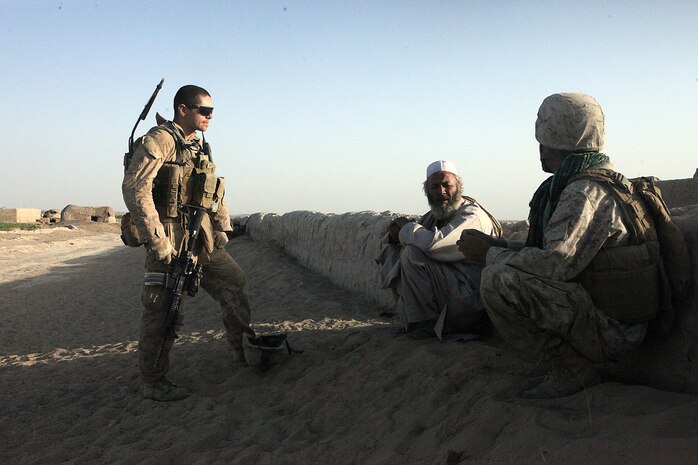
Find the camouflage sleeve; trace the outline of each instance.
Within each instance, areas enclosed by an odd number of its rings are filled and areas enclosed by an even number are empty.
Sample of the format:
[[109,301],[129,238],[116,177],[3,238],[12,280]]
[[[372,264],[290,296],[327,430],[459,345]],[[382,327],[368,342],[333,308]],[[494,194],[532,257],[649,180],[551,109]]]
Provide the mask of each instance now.
[[124,177],[122,184],[122,192],[124,200],[142,239],[147,243],[156,238],[165,237],[164,229],[154,204],[152,193],[153,181],[163,163],[174,159],[175,153],[174,139],[168,132],[155,130],[149,133],[143,137],[141,143],[136,149]]
[[602,247],[620,245],[627,241],[628,233],[622,221],[622,211],[615,198],[596,182],[588,180],[580,180],[571,184],[564,190],[546,231],[544,248],[526,247],[517,252],[493,247],[487,254],[487,264],[504,263],[512,267],[533,275],[561,281],[569,281],[578,275],[591,261]]

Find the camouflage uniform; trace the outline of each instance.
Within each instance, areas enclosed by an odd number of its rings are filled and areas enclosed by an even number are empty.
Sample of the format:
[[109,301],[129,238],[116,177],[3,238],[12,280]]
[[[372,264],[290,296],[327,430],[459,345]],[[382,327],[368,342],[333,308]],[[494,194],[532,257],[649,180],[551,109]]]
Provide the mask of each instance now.
[[[166,236],[177,251],[183,242],[184,232],[181,215],[173,219],[159,215],[153,196],[153,182],[158,172],[165,162],[174,162],[177,157],[177,142],[168,129],[183,139],[183,132],[176,123],[167,122],[162,126],[154,127],[141,140],[126,171],[122,186],[123,196],[141,238],[146,243]],[[213,237],[214,231],[232,231],[229,215],[225,204],[222,200],[217,211],[204,215],[201,228],[202,243],[197,255],[203,270],[201,285],[220,305],[228,341],[235,357],[242,357],[242,334],[250,328],[250,310],[246,277],[243,271],[226,251],[215,247]],[[164,379],[168,369],[168,354],[174,340],[168,339],[162,353],[158,369],[154,368],[155,357],[162,343],[162,334],[165,316],[169,303],[171,291],[161,286],[144,285],[142,296],[143,310],[139,342],[139,365],[144,382],[151,383]],[[179,155],[185,160],[184,170],[192,169],[201,147],[201,142],[193,133]],[[149,272],[166,273],[169,266],[157,260],[152,252],[148,252],[145,268]]]
[[[519,350],[542,352],[553,350],[565,342],[591,361],[600,362],[616,358],[641,344],[647,329],[647,323],[628,324],[610,318],[595,307],[588,292],[574,280],[591,262],[602,247],[609,248],[627,245],[630,235],[622,216],[624,211],[615,198],[598,183],[587,178],[571,182],[564,190],[544,234],[545,248],[527,247],[517,251],[492,246],[487,255],[487,265],[482,274],[481,295],[490,318],[507,342]],[[598,168],[611,168],[607,165]]]
[[481,267],[466,263],[456,244],[462,231],[466,229],[475,229],[491,235],[497,234],[493,222],[483,208],[475,201],[465,200],[455,213],[445,224],[438,224],[430,211],[418,221],[406,224],[399,232],[400,244],[390,244],[387,235],[383,240],[384,247],[376,260],[381,266],[382,289],[391,288],[396,301],[396,307],[406,329],[410,324],[431,321],[436,322],[435,332],[440,338],[443,332],[448,333],[479,330],[485,316],[485,312],[479,294]]

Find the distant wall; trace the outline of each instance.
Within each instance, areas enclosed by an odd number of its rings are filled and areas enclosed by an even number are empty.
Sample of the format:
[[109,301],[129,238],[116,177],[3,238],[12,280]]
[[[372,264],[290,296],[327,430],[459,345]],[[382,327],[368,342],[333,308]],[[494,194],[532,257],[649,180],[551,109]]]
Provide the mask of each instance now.
[[[266,213],[257,213],[250,216],[246,224],[247,231],[254,239],[274,241],[282,245],[286,252],[299,261],[301,265],[328,278],[340,287],[361,293],[383,306],[388,307],[393,305],[390,291],[380,289],[379,269],[374,260],[381,250],[381,240],[388,226],[393,219],[401,215],[390,212],[379,213],[370,211],[339,214],[325,214],[307,211],[295,211],[281,215]],[[503,222],[506,237],[514,237],[526,228],[527,221]]]
[[41,218],[41,209],[18,208],[20,209],[0,209],[0,222],[15,223],[34,223]]
[[[373,260],[380,251],[380,240],[391,220],[398,215],[391,213],[364,212],[330,215],[306,211],[297,211],[279,215],[268,213],[259,213],[252,215],[247,223],[247,230],[254,240],[272,240],[282,245],[288,254],[297,259],[300,264],[327,277],[338,286],[361,293],[374,300],[379,305],[386,307],[393,305],[389,291],[379,289],[378,267]],[[675,221],[686,237],[694,266],[688,299],[677,307],[673,334],[667,338],[649,338],[637,352],[618,363],[608,364],[603,368],[612,376],[631,382],[653,386],[661,389],[698,394],[698,265],[698,219],[698,205],[672,209]],[[524,222],[505,224],[511,236],[525,234]]]
[[660,189],[665,202],[671,207],[680,207],[698,204],[698,177],[692,178],[662,181],[657,181],[656,184]]
[[61,222],[78,221],[91,221],[109,223],[116,223],[115,211],[112,207],[104,206],[99,206],[95,207],[89,206],[79,206],[70,204],[61,211]]
[[246,225],[247,231],[256,240],[272,240],[282,245],[288,254],[297,259],[301,265],[328,278],[340,287],[361,293],[384,306],[393,305],[389,292],[379,289],[378,267],[374,260],[380,251],[380,240],[394,215],[390,213],[363,212],[329,215],[306,211],[295,211],[280,216],[272,213],[258,213],[251,216]]

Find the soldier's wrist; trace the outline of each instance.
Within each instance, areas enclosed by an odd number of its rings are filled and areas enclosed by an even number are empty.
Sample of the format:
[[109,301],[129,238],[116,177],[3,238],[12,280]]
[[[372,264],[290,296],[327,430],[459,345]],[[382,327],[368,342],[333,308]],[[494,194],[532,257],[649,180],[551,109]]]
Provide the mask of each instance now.
[[146,246],[151,249],[155,249],[160,247],[169,239],[166,237],[153,237],[148,241],[146,242]]

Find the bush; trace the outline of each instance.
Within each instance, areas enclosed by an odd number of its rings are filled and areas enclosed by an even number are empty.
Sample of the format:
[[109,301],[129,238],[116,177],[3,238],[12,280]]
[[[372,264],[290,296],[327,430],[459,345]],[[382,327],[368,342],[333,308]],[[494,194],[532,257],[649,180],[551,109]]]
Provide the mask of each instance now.
[[14,223],[0,222],[0,231],[9,231],[14,229],[27,230],[33,230],[37,228],[36,224],[22,223]]

